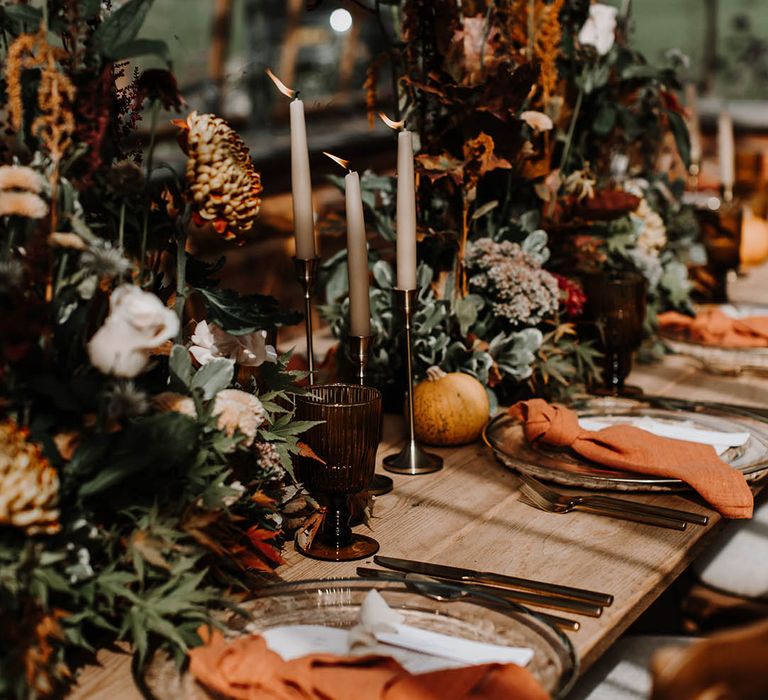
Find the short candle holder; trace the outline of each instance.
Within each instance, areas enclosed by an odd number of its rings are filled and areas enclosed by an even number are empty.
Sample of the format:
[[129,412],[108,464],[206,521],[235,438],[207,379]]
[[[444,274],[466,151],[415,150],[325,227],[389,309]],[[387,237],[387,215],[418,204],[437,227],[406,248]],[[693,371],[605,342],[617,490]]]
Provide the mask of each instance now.
[[[368,364],[370,356],[370,352],[373,342],[375,336],[371,335],[366,336],[352,335],[348,335],[347,340],[348,352],[355,371],[353,381],[362,386],[366,386]],[[384,475],[378,474],[374,474],[369,487],[369,492],[377,496],[385,494],[393,490],[393,483],[392,479]]]
[[314,362],[312,321],[312,294],[316,278],[317,270],[320,258],[317,256],[308,259],[294,258],[297,278],[301,285],[304,293],[305,311],[306,349],[307,357],[309,378],[308,382],[310,386],[316,382]]
[[408,438],[406,444],[399,453],[387,457],[382,461],[386,470],[395,473],[414,475],[431,473],[442,469],[443,463],[442,457],[425,451],[417,442],[415,438],[413,391],[413,377],[412,325],[417,293],[415,289],[394,289],[395,293],[404,318],[405,330],[406,367],[408,383],[408,413],[407,417],[408,431]]

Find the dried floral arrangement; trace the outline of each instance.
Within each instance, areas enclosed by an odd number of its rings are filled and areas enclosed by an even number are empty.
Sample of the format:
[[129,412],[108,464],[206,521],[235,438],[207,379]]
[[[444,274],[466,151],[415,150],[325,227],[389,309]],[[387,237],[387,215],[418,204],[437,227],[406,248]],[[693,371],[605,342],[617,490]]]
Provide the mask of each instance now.
[[[448,371],[462,370],[478,377],[491,391],[507,399],[521,391],[560,396],[580,390],[595,377],[597,352],[588,341],[579,341],[578,323],[585,299],[578,280],[580,272],[596,268],[638,270],[648,278],[650,309],[647,326],[651,338],[659,310],[688,308],[691,288],[686,267],[704,256],[695,217],[681,202],[683,182],[669,180],[670,162],[688,159],[688,136],[676,91],[676,54],[667,67],[655,68],[628,44],[627,21],[614,7],[584,0],[510,0],[504,1],[403,0],[395,7],[401,34],[389,37],[390,51],[375,61],[366,83],[368,108],[396,114],[418,135],[417,163],[422,320],[416,327],[417,371],[422,374],[437,360]],[[369,216],[381,240],[372,247],[371,260],[377,285],[386,272],[379,259],[389,260],[395,233],[393,185],[389,178],[368,174],[363,179]],[[386,387],[399,361],[401,339],[390,297],[374,290],[375,318],[380,318],[372,371]],[[328,262],[327,312],[336,333],[344,333],[345,272],[341,256]],[[375,85],[387,62],[400,89],[397,106],[380,103]]]
[[[241,139],[221,118],[193,113],[177,122],[187,159],[186,178],[152,178],[154,130],[163,109],[180,110],[184,105],[170,70],[152,70],[126,77],[124,59],[148,51],[167,58],[165,43],[136,37],[152,0],[129,0],[111,13],[102,2],[50,0],[41,9],[22,3],[0,7],[5,73],[0,107],[7,125],[0,148],[0,697],[32,698],[59,694],[72,682],[75,666],[97,647],[123,639],[130,643],[140,658],[158,644],[169,645],[179,658],[198,641],[197,627],[281,561],[279,551],[296,488],[286,471],[304,425],[293,420],[288,395],[295,379],[267,341],[268,332],[295,319],[272,298],[239,295],[218,285],[218,265],[207,265],[188,254],[186,239],[190,224],[209,225],[225,239],[240,239],[252,229],[262,185]],[[151,114],[149,153],[143,163],[134,133],[144,108]]]

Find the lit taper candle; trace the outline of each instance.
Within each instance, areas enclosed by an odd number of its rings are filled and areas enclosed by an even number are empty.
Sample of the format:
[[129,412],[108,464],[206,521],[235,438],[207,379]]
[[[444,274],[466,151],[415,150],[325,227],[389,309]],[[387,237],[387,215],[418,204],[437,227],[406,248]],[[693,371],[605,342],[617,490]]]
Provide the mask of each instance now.
[[729,112],[724,112],[719,115],[718,122],[718,152],[721,184],[725,200],[732,200],[734,181],[735,183],[735,150],[733,124],[731,116]]
[[416,289],[416,211],[414,166],[412,132],[403,129],[398,135],[397,184],[396,241],[397,289]]
[[[361,191],[358,172],[349,170],[345,178],[345,192],[347,227],[347,255],[349,291],[350,336],[371,336],[368,265],[368,252]],[[325,155],[347,170],[350,162],[325,151]]]
[[266,73],[284,95],[294,98],[290,105],[291,178],[296,250],[296,258],[303,260],[313,259],[317,256],[314,228],[314,218],[310,169],[303,102],[298,97],[298,93],[284,85],[268,68]]

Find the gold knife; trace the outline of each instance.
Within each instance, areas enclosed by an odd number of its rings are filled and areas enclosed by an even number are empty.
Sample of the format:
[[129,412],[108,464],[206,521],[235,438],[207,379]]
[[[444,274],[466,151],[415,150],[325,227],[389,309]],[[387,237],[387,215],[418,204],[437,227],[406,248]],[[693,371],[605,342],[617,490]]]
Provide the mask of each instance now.
[[[430,597],[429,591],[424,591],[418,588],[418,583],[425,582],[445,587],[451,587],[462,592],[462,596],[466,596],[470,599],[480,600],[484,604],[495,607],[494,602],[504,602],[498,607],[510,607],[525,602],[531,605],[537,605],[534,599],[539,597],[532,594],[528,597],[522,592],[508,592],[479,585],[466,585],[459,582],[448,582],[412,574],[397,571],[364,567],[357,567],[358,576],[390,581],[400,581],[413,584],[418,591]],[[578,631],[581,623],[575,620],[554,615],[536,610],[535,614],[544,619],[550,624],[569,631]],[[439,600],[445,599],[450,600],[454,598],[435,595],[433,596]],[[538,607],[546,607],[547,599],[543,604],[538,604]]]
[[384,567],[395,570],[421,574],[435,578],[476,583],[516,590],[530,591],[549,594],[550,596],[602,606],[609,606],[613,601],[613,595],[594,591],[494,573],[398,558],[375,555],[374,562]]

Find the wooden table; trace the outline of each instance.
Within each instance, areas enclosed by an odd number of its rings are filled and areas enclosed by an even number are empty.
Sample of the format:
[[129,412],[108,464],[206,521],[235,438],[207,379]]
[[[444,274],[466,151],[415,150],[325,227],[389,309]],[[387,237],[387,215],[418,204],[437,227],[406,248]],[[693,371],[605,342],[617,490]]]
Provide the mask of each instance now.
[[[648,606],[661,594],[701,551],[721,524],[719,516],[690,497],[646,495],[643,500],[709,513],[711,522],[707,527],[691,526],[684,533],[581,513],[558,515],[538,511],[520,502],[515,475],[497,462],[483,444],[442,451],[446,467],[435,474],[413,477],[394,475],[395,491],[377,499],[372,533],[381,544],[380,554],[458,565],[614,593],[615,601],[599,619],[581,618],[581,630],[570,634],[584,669],[593,663]],[[693,399],[764,405],[768,396],[768,379],[752,377],[721,377],[704,374],[693,362],[681,357],[669,357],[657,365],[636,368],[629,380],[650,393]],[[129,656],[101,651],[98,658],[102,666],[87,667],[71,697],[80,700],[108,697],[112,700],[141,700],[130,678]],[[286,553],[287,563],[277,571],[286,580],[354,575],[356,566],[369,562],[325,563],[303,558],[290,547]],[[396,450],[402,427],[395,417],[387,421],[379,458]]]

